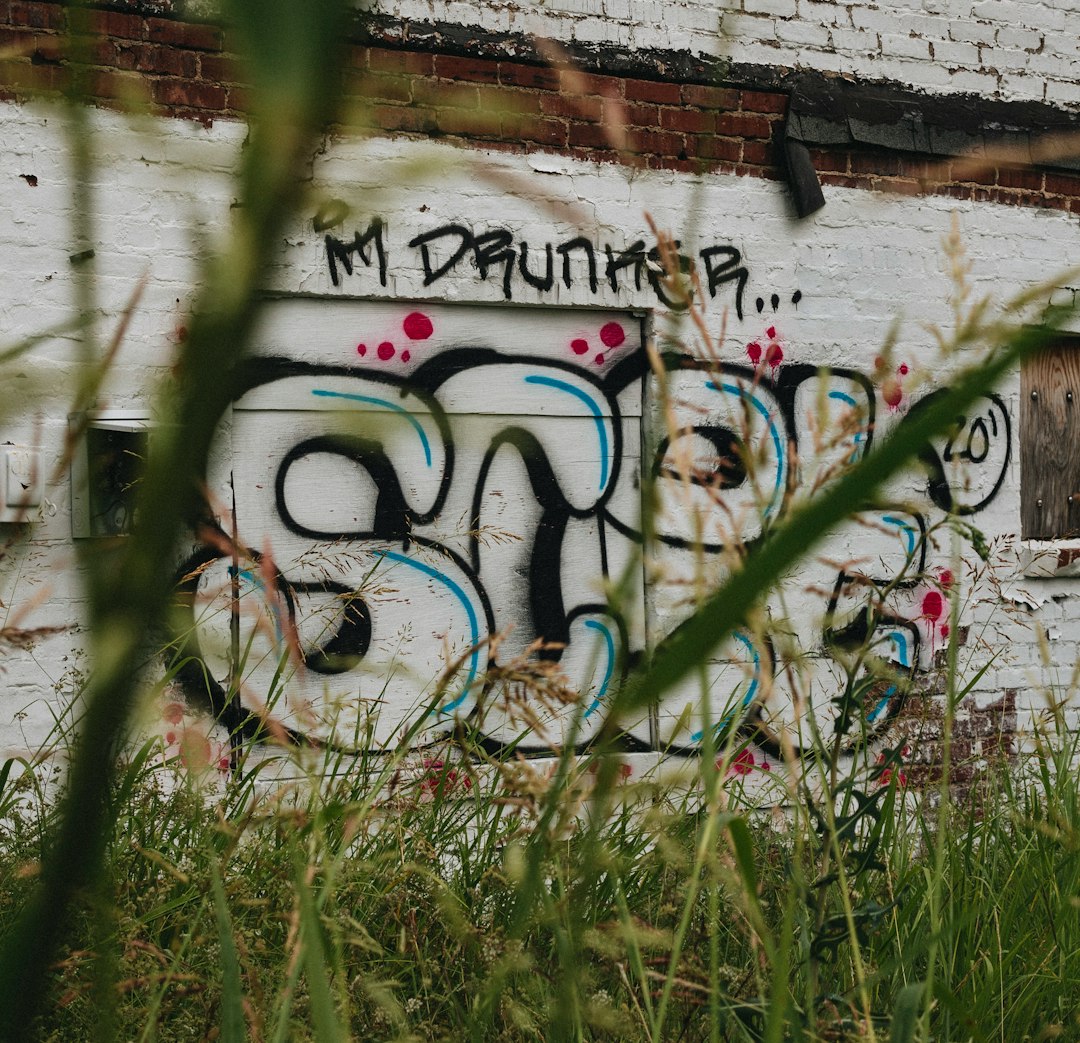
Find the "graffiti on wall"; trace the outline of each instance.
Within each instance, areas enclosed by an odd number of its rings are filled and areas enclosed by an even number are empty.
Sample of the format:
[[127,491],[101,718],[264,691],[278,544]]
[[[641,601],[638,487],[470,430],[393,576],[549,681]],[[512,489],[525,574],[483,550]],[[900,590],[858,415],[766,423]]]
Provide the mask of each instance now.
[[[927,399],[909,401],[900,373],[878,364],[871,372],[801,362],[774,324],[740,344],[737,363],[718,365],[689,353],[664,356],[661,381],[647,363],[645,317],[628,312],[420,305],[297,298],[271,303],[256,358],[219,436],[222,523],[181,568],[181,597],[191,618],[179,680],[237,732],[268,726],[347,749],[422,744],[459,726],[473,727],[491,748],[540,752],[571,739],[583,747],[597,734],[613,691],[642,655],[678,631],[697,605],[800,499],[824,487],[870,450],[883,421],[900,424]],[[798,752],[850,714],[835,693],[857,690],[857,721],[840,722],[857,742],[884,728],[948,634],[948,574],[926,536],[948,511],[976,514],[997,495],[1009,461],[1010,421],[1002,400],[990,395],[921,454],[921,470],[879,503],[868,503],[764,606],[755,607],[703,671],[642,719],[625,723],[624,747],[693,754],[708,734],[750,733],[766,764],[786,744]]]
[[[595,242],[586,236],[574,236],[559,243],[531,244],[506,228],[494,228],[479,232],[463,224],[450,223],[412,237],[404,249],[410,261],[421,265],[424,287],[431,287],[448,277],[460,277],[463,270],[472,269],[480,280],[492,279],[500,285],[505,299],[510,302],[519,286],[544,296],[560,286],[567,289],[582,285],[591,294],[618,294],[623,287],[641,291],[648,286],[659,305],[673,309],[680,304],[665,289],[660,247],[641,238],[622,246]],[[328,272],[333,286],[338,287],[350,276],[374,268],[381,286],[386,287],[390,262],[388,227],[382,219],[375,217],[364,231],[355,231],[351,241],[327,232],[324,239]],[[681,243],[675,242],[680,269],[685,272],[697,263],[705,290],[714,299],[725,286],[732,289],[731,303],[739,319],[743,319],[745,290],[749,275],[740,250],[730,244],[712,244],[698,251],[694,257],[681,252]],[[763,297],[755,301],[758,314],[766,307]],[[793,298],[795,305],[802,296],[798,290]]]

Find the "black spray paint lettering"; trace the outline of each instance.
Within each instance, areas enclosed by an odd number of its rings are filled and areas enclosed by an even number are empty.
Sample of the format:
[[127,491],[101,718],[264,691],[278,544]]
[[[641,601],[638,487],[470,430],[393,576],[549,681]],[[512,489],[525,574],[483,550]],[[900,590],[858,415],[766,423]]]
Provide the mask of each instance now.
[[743,296],[748,277],[748,272],[741,262],[741,253],[734,247],[721,245],[717,245],[701,251],[701,256],[705,269],[707,289],[710,297],[715,297],[719,287],[729,282],[736,282],[736,314],[739,319],[743,319]]
[[[514,247],[512,233],[506,229],[498,229],[477,235],[464,225],[450,224],[420,235],[410,241],[409,247],[420,250],[426,288],[452,271],[471,251],[473,264],[481,278],[486,280],[493,267],[502,265],[501,278],[504,297],[512,300],[515,265],[525,282],[541,292],[551,292],[555,282],[555,254],[562,256],[561,281],[568,290],[575,284],[575,269],[583,267],[590,293],[595,295],[600,289],[598,250],[590,238],[578,236],[556,246],[545,244],[544,275],[532,271],[529,262],[530,245],[523,240]],[[640,290],[644,274],[657,298],[666,307],[678,307],[680,302],[665,290],[663,260],[658,246],[647,250],[642,239],[623,250],[617,250],[607,243],[602,249],[606,259],[603,276],[613,292],[619,292],[619,273],[630,268],[635,290]],[[732,281],[737,283],[736,308],[742,317],[742,292],[749,274],[741,264],[741,254],[735,247],[714,246],[700,252],[706,267],[709,294],[715,297],[720,286]],[[433,256],[433,245],[451,236],[456,240],[450,254],[438,263]],[[679,274],[692,272],[694,261],[687,254],[677,253]],[[720,254],[726,260],[717,267],[712,260]],[[675,242],[675,250],[679,250],[681,243]]]
[[[917,457],[927,472],[927,491],[932,502],[943,511],[965,515],[976,513],[992,502],[1001,488],[1008,470],[1011,450],[1011,425],[1008,411],[1003,401],[993,393],[981,397],[966,415],[957,416],[951,428],[941,436],[923,446]],[[906,416],[914,417],[944,393],[940,388],[914,404]]]
[[641,282],[647,259],[644,240],[638,240],[625,250],[617,253],[610,245],[604,246],[607,258],[606,277],[610,285],[612,292],[618,292],[619,286],[618,273],[627,268],[633,268],[635,290],[641,290]]
[[357,256],[365,266],[370,267],[373,260],[369,247],[374,246],[375,254],[377,258],[380,284],[385,287],[387,283],[388,260],[385,239],[385,223],[380,217],[374,217],[364,232],[356,231],[352,242],[345,242],[330,234],[326,234],[325,241],[327,259],[331,280],[334,286],[340,285],[338,265],[342,267],[346,275],[352,275],[354,270],[353,256]]
[[[682,307],[682,302],[667,290],[662,253],[657,245],[649,249],[641,238],[622,249],[604,243],[601,248],[586,236],[576,236],[556,245],[549,242],[538,248],[523,240],[516,241],[510,229],[498,228],[479,233],[463,224],[451,223],[417,235],[409,241],[408,248],[419,251],[424,287],[431,286],[456,270],[467,259],[483,281],[495,274],[501,284],[504,299],[513,300],[516,279],[542,294],[553,291],[558,278],[567,290],[583,279],[592,295],[599,294],[603,282],[614,293],[620,292],[622,272],[637,292],[646,280],[660,304],[670,308]],[[357,232],[352,243],[326,236],[327,256],[332,284],[340,285],[339,265],[350,276],[354,270],[354,255],[370,268],[372,259],[369,248],[373,244],[378,257],[381,286],[386,284],[387,255],[384,223],[375,218],[364,233]],[[714,245],[699,251],[708,295],[714,299],[725,284],[735,283],[735,306],[738,317],[742,319],[744,290],[749,276],[740,251],[731,245]],[[681,242],[674,242],[679,275],[690,275],[697,262],[688,254],[680,252]]]
[[[512,232],[506,229],[496,229],[478,234],[463,225],[451,224],[414,237],[408,244],[410,248],[419,249],[424,273],[424,287],[430,286],[449,273],[469,254],[480,278],[486,280],[492,269],[501,265],[501,278],[504,296],[508,300],[513,298],[512,283],[515,272],[515,260],[525,282],[544,293],[553,289],[555,264],[552,244],[545,245],[546,266],[544,276],[536,276],[528,267],[529,246],[523,240],[515,250]],[[563,284],[569,289],[575,282],[571,258],[576,252],[582,254],[586,260],[590,291],[595,294],[598,289],[596,252],[593,243],[585,237],[576,237],[554,248],[554,252],[562,256],[561,275]],[[432,246],[448,239],[455,240],[448,256],[440,261],[435,261]]]
[[[288,533],[318,542],[345,542],[354,556],[365,552],[407,564],[420,549],[432,552],[427,561],[416,559],[412,572],[423,580],[410,597],[428,597],[441,586],[471,612],[475,647],[508,622],[503,559],[495,557],[481,536],[485,505],[500,491],[491,474],[510,449],[524,472],[520,598],[514,592],[514,621],[531,638],[555,644],[541,655],[561,662],[581,620],[593,635],[606,634],[610,682],[616,683],[641,649],[629,646],[626,628],[607,606],[584,600],[578,574],[561,572],[574,527],[588,521],[595,529],[596,574],[609,580],[608,552],[621,541],[641,541],[633,519],[622,519],[612,507],[615,489],[634,475],[624,473],[618,398],[646,373],[642,352],[600,376],[579,363],[538,356],[504,356],[491,349],[450,345],[405,377],[367,367],[306,364],[284,358],[253,361],[245,387],[306,378],[317,389],[336,381],[334,394],[371,403],[424,402],[423,420],[407,421],[422,437],[438,488],[420,510],[407,493],[410,483],[389,433],[347,434],[335,430],[333,413],[322,414],[327,426],[278,445],[271,509]],[[786,362],[767,375],[760,367],[728,366],[720,378],[701,360],[670,357],[664,364],[708,401],[730,401],[730,408],[707,422],[692,410],[679,437],[700,442],[691,481],[730,506],[739,494],[757,498],[747,461],[774,450],[778,516],[786,511],[787,473],[796,474],[805,420],[799,395],[817,399],[816,382],[824,381],[826,400],[865,410],[839,455],[869,451],[874,431],[874,392],[871,380],[857,371]],[[845,572],[836,577],[822,633],[823,651],[876,644],[893,667],[877,685],[860,737],[880,727],[901,706],[907,678],[919,667],[919,623],[884,605],[879,590],[912,590],[925,570],[927,522],[920,516],[885,508],[878,527],[901,548],[890,564],[868,576]],[[558,442],[528,414],[469,425],[467,442],[455,443],[456,420],[439,405],[440,394],[455,380],[505,382],[512,371],[529,388],[570,390],[598,405],[595,467],[579,473],[601,477],[586,497],[574,483],[580,475],[558,463]],[[263,585],[277,591],[280,616],[299,620],[298,606],[304,598],[341,605],[332,626],[301,642],[302,664],[322,686],[326,677],[373,670],[380,645],[379,604],[350,583],[276,574]],[[341,472],[365,472],[374,494],[363,520],[308,522],[307,503],[289,501],[293,470],[315,456],[334,461]],[[224,552],[214,545],[183,565],[181,587],[193,613],[192,637],[185,647],[180,681],[225,721],[250,733],[260,728],[258,715],[229,696],[204,662],[194,618],[202,563],[214,563]],[[965,425],[973,436],[952,453],[975,465],[988,459],[982,432],[1004,431],[1008,420],[999,400],[989,395]],[[452,483],[471,482],[454,501],[456,511],[467,500],[476,529],[468,534],[468,547],[451,550],[426,529],[443,519]],[[761,747],[780,757],[769,727],[751,698],[743,704],[738,726]],[[661,437],[651,462],[659,483],[684,481],[684,469]],[[690,543],[676,534],[656,533],[660,544],[692,553],[723,553],[723,544]],[[599,332],[605,344],[625,342],[627,330],[614,321]],[[486,264],[508,245],[501,236],[479,243]],[[656,740],[668,752],[696,753],[696,739],[689,743]],[[737,422],[745,405],[767,416],[751,428]],[[248,552],[253,583],[263,581],[256,552]],[[768,639],[754,655],[771,664],[774,657]],[[765,534],[742,531],[746,547],[751,548]],[[454,460],[482,457],[478,467],[455,467]],[[492,732],[484,743],[499,749],[505,737]],[[476,657],[475,692],[483,685],[479,652]],[[627,749],[642,749],[644,739],[627,737]],[[526,741],[518,751],[544,752]],[[993,486],[996,469],[981,484]],[[349,393],[343,381],[357,381]]]

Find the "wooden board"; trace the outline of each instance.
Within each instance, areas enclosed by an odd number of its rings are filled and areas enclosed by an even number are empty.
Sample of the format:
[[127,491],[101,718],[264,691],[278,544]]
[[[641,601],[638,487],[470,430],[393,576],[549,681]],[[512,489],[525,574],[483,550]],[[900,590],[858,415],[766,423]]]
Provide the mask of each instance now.
[[1080,535],[1080,342],[1070,340],[1055,345],[1029,360],[1023,365],[1021,380],[1022,394],[1020,415],[1022,536],[1026,539],[1059,539]]

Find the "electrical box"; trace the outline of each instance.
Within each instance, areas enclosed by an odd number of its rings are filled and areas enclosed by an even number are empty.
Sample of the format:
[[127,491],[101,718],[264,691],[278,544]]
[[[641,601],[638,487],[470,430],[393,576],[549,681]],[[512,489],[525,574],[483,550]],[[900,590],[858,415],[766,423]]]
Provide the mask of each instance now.
[[40,449],[10,445],[0,446],[0,523],[20,523],[36,520],[37,510],[41,504],[44,486]]
[[131,531],[134,520],[136,499],[146,457],[152,422],[146,414],[123,411],[101,411],[91,414],[74,414],[69,417],[69,427],[75,440],[71,463],[72,499],[72,535],[77,538],[125,535]]

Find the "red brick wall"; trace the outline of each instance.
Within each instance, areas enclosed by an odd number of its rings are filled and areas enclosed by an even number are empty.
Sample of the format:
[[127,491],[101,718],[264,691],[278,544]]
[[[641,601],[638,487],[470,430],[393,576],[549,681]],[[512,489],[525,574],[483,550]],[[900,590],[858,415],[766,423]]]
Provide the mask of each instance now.
[[[554,151],[589,160],[687,172],[720,172],[774,179],[784,177],[773,142],[784,118],[788,97],[783,93],[598,75],[510,61],[352,45],[343,86],[349,101],[365,102],[356,109],[358,124],[368,132],[442,138],[456,144],[519,151]],[[144,106],[159,114],[203,121],[242,118],[249,103],[243,69],[226,31],[214,26],[134,13],[102,10],[87,12],[93,33],[85,90],[99,104]],[[923,192],[965,199],[1080,211],[1080,175],[1029,168],[990,165],[974,171],[970,163],[869,148],[829,148],[811,150],[822,184],[914,194]],[[72,69],[66,35],[70,8],[41,0],[0,0],[0,98],[16,99],[63,90],[69,83]]]

